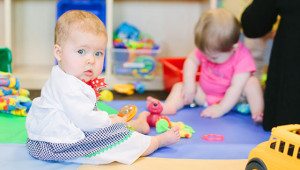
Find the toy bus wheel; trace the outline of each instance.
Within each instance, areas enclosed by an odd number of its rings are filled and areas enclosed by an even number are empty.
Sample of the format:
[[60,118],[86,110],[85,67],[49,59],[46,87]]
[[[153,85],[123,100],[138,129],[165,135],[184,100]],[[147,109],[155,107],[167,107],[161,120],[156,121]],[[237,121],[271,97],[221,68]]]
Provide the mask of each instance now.
[[266,166],[265,165],[262,160],[261,160],[257,158],[253,158],[255,159],[251,159],[247,164],[245,169],[248,170],[267,170]]

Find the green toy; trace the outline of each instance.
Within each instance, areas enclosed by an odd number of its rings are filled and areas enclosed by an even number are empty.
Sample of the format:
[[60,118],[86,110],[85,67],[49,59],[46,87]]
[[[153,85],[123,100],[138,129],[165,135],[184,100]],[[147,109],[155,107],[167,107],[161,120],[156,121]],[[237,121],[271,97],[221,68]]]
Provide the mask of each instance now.
[[177,126],[179,127],[179,131],[181,138],[191,138],[193,133],[195,133],[194,129],[190,126],[187,125],[182,122],[168,122],[168,120],[161,118],[156,123],[156,132],[158,133],[162,133],[168,130],[172,127]]
[[12,54],[10,49],[6,48],[0,48],[0,71],[6,72],[10,72],[10,73],[12,72],[12,68],[11,64],[12,60]]
[[156,123],[156,132],[158,133],[162,133],[170,129],[169,126],[169,122],[165,119],[159,119]]

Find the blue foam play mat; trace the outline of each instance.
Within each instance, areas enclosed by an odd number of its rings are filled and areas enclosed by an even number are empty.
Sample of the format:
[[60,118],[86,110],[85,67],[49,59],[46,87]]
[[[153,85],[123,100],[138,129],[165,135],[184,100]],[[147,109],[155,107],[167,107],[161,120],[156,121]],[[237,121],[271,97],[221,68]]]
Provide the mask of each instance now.
[[[182,138],[180,142],[171,146],[162,148],[152,154],[151,157],[173,158],[196,159],[247,159],[249,151],[258,144],[269,139],[270,133],[263,130],[262,126],[253,122],[250,115],[244,115],[235,112],[231,112],[222,117],[217,119],[203,118],[200,117],[200,113],[203,109],[203,107],[196,107],[192,108],[185,108],[179,111],[176,115],[168,116],[172,122],[181,121],[190,126],[196,131],[190,139]],[[127,104],[134,104],[138,106],[139,111],[146,110],[146,101],[117,101],[106,104],[118,109]],[[204,141],[201,137],[208,134],[216,134],[224,136],[224,141],[214,142]],[[155,129],[153,127],[149,135],[156,135]]]
[[[172,122],[180,121],[192,127],[196,131],[190,139],[183,138],[176,144],[166,147],[158,149],[157,151],[150,155],[150,157],[170,158],[185,159],[247,159],[250,150],[260,143],[269,139],[270,133],[263,130],[262,126],[254,123],[252,120],[250,115],[243,115],[235,112],[231,112],[222,117],[217,119],[201,118],[198,114],[204,109],[201,107],[197,107],[193,108],[185,108],[179,111],[176,115],[168,116]],[[76,169],[80,165],[69,163],[58,163],[39,161],[34,159],[28,155],[25,144],[8,143],[0,144],[0,169],[24,169],[26,167],[29,169],[41,169],[45,170],[50,169]],[[135,104],[138,108],[140,112],[146,109],[146,101],[114,101],[106,104],[116,109],[118,109],[127,104]],[[202,139],[202,136],[208,134],[216,134],[224,136],[224,140],[216,142],[208,141]],[[153,127],[149,135],[156,135],[155,129]]]

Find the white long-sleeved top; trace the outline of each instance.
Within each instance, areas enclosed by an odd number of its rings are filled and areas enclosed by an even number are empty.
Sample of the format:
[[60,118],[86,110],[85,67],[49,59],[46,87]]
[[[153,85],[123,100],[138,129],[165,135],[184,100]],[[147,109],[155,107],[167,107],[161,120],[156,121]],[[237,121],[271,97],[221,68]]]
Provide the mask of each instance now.
[[42,89],[40,97],[34,99],[26,120],[26,125],[28,136],[31,140],[35,140],[56,143],[74,143],[84,138],[84,134],[83,131],[91,131],[111,125],[111,121],[107,113],[103,111],[93,111],[96,101],[96,97],[92,88],[77,78],[62,71],[59,66],[53,66],[50,77]]

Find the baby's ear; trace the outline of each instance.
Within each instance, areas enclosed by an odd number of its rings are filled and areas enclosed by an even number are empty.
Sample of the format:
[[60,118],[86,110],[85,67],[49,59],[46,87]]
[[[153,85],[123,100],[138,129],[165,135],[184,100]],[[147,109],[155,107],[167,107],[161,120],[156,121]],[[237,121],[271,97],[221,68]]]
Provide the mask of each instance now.
[[53,50],[54,56],[58,62],[61,61],[61,57],[62,51],[61,47],[57,44],[55,44]]

